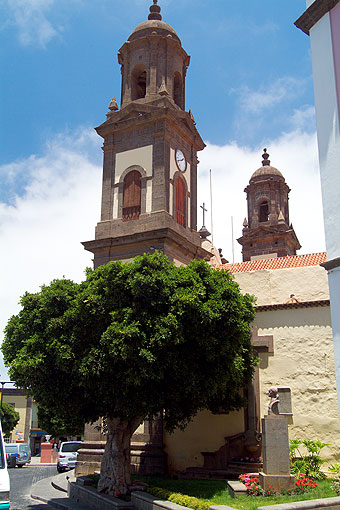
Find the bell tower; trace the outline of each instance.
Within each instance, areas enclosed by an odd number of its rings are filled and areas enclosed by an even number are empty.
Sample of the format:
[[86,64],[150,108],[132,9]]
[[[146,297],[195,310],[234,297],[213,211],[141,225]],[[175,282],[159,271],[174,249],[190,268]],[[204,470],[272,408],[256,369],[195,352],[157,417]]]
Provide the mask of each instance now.
[[153,0],[148,20],[137,26],[119,51],[118,56],[122,77],[120,110],[114,97],[110,103],[106,121],[95,129],[104,140],[103,149],[104,155],[101,212],[101,218],[96,228],[95,240],[82,243],[86,249],[93,253],[95,267],[113,260],[130,260],[137,255],[156,249],[163,251],[169,258],[179,264],[185,264],[194,258],[210,258],[211,254],[201,247],[200,235],[197,231],[197,153],[205,147],[196,127],[192,112],[185,112],[185,80],[190,58],[182,47],[180,39],[173,28],[163,21],[157,0]]
[[242,246],[243,261],[254,260],[264,258],[284,257],[290,255],[296,255],[296,251],[301,247],[289,218],[289,194],[290,190],[281,172],[276,168],[271,166],[267,149],[264,150],[262,166],[254,172],[245,191],[247,195],[248,209],[248,220],[244,219],[242,237],[237,240]]

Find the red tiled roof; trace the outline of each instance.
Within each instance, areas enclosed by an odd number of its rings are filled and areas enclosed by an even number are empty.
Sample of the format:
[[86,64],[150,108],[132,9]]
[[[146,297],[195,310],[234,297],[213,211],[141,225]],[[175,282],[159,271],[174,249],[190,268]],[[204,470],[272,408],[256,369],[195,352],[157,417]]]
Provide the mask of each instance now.
[[226,269],[232,273],[247,272],[259,270],[268,270],[303,267],[316,266],[326,261],[326,252],[321,253],[300,255],[263,259],[231,264],[225,264],[218,267],[220,269]]

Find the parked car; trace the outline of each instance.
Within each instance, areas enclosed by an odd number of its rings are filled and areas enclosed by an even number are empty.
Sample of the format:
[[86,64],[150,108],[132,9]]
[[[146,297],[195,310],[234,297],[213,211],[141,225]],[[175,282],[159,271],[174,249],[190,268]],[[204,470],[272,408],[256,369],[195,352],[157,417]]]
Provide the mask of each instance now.
[[5,443],[5,450],[6,454],[7,462],[10,467],[13,465],[13,457],[15,457],[16,461],[15,465],[21,468],[25,464],[31,462],[31,452],[30,447],[28,443]]
[[77,458],[77,451],[82,447],[82,442],[76,441],[65,442],[61,443],[58,455],[57,469],[59,473],[64,472],[65,470],[74,469]]

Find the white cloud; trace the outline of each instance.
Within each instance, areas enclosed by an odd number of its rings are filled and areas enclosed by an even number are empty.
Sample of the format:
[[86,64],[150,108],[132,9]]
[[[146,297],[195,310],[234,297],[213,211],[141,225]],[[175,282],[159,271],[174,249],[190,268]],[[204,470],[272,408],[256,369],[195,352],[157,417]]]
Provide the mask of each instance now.
[[[101,184],[101,139],[91,130],[84,129],[74,133],[61,134],[48,143],[44,155],[33,155],[25,160],[0,167],[0,174],[10,174],[12,181],[26,175],[26,183],[23,192],[9,203],[0,203],[0,316],[0,331],[2,331],[10,316],[18,312],[18,299],[25,291],[34,292],[39,290],[39,286],[63,275],[77,281],[82,280],[84,268],[92,265],[91,254],[85,251],[80,243],[94,238],[94,228],[100,216]],[[200,155],[198,186],[199,190],[199,205],[204,201],[209,206],[208,219],[210,218],[209,193],[209,169],[213,169],[214,221],[215,246],[223,248],[224,255],[231,261],[232,255],[231,230],[231,215],[234,219],[235,239],[241,235],[242,224],[246,213],[246,197],[243,191],[253,173],[261,164],[262,146],[252,148],[239,146],[235,143],[218,146],[208,143],[206,148]],[[322,211],[317,158],[316,135],[293,131],[267,143],[273,166],[278,166],[292,190],[290,197],[290,215],[304,253],[324,250]],[[241,260],[239,244],[235,242],[236,262]],[[197,228],[201,227],[202,217],[199,209]],[[4,368],[0,366],[0,373],[4,375]],[[210,220],[206,226],[210,229]]]
[[240,107],[249,114],[263,113],[266,108],[271,108],[286,100],[298,97],[303,91],[305,87],[305,82],[296,78],[287,76],[289,77],[281,77],[274,81],[270,80],[269,85],[264,84],[257,90],[251,90],[248,86],[244,86],[238,90],[233,89],[232,92],[237,93],[239,97]]
[[44,48],[53,38],[59,36],[62,31],[62,27],[54,26],[47,17],[47,14],[53,6],[56,0],[7,0],[7,4],[9,16],[8,22],[17,27],[20,42],[25,46],[36,44]]
[[293,113],[290,118],[293,128],[308,132],[312,131],[310,130],[315,131],[316,127],[315,116],[315,107],[310,105],[306,105],[299,109],[294,109]]
[[[84,251],[81,241],[91,240],[94,236],[94,228],[100,216],[101,167],[91,162],[91,152],[96,149],[100,156],[100,138],[88,130],[74,135],[74,138],[59,136],[54,142],[49,144],[46,153],[42,156],[32,156],[25,160],[7,165],[7,169],[19,177],[24,173],[28,173],[28,183],[22,196],[17,196],[12,204],[0,203],[0,244],[2,248],[0,255],[0,329],[1,333],[11,314],[17,313],[19,297],[26,291],[33,292],[38,291],[41,284],[47,284],[53,279],[65,276],[78,281],[82,281],[85,267],[92,266],[91,258],[92,254]],[[76,151],[72,146],[71,139],[75,143]],[[0,373],[4,374],[3,369],[0,365]]]

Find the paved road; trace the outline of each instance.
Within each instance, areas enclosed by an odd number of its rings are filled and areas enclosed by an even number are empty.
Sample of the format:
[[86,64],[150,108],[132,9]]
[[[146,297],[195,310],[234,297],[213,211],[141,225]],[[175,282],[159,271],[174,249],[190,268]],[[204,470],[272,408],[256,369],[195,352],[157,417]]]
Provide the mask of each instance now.
[[13,468],[8,470],[10,478],[11,488],[11,510],[52,510],[52,506],[33,500],[30,496],[31,486],[42,479],[57,474],[56,466],[35,466],[24,466],[21,468]]

